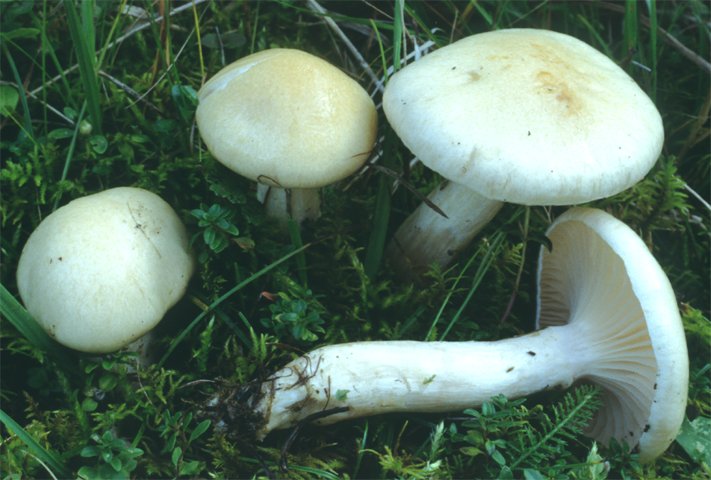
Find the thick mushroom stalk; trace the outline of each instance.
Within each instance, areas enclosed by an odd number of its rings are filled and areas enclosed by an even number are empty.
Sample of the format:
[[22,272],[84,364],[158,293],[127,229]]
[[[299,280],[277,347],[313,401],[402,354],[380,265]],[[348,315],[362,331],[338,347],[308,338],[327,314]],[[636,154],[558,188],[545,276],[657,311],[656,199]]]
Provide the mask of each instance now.
[[428,196],[428,200],[446,214],[446,218],[427,204],[423,203],[399,226],[390,243],[386,254],[390,260],[393,268],[401,277],[419,279],[434,263],[442,268],[446,267],[457,255],[501,209],[503,202],[485,197],[457,183],[449,182],[436,189]]
[[548,229],[553,251],[542,250],[539,263],[539,299],[536,323],[544,329],[520,337],[492,342],[431,342],[397,341],[352,343],[322,347],[295,360],[271,376],[251,400],[254,411],[264,420],[257,431],[261,437],[275,429],[288,428],[313,415],[339,409],[317,420],[321,424],[387,412],[435,412],[454,411],[477,405],[500,393],[513,399],[552,387],[567,387],[574,382],[594,382],[604,390],[604,405],[590,424],[588,434],[604,444],[613,438],[639,448],[641,461],[649,461],[661,454],[674,439],[684,418],[688,380],[688,359],[682,324],[670,282],[636,233],[620,222],[600,210],[578,208],[565,213]]

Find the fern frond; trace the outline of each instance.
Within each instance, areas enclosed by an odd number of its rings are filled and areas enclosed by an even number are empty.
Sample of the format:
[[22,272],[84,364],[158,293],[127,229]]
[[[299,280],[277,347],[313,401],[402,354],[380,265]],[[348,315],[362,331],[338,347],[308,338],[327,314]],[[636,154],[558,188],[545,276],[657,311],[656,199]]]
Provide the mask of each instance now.
[[540,425],[537,429],[533,425],[511,444],[511,449],[518,454],[517,458],[510,466],[512,470],[530,459],[529,463],[544,464],[546,458],[557,456],[566,449],[569,440],[574,440],[581,435],[602,403],[599,389],[591,385],[582,385],[570,392],[566,393],[562,400],[553,406],[551,415],[543,413],[540,419]]

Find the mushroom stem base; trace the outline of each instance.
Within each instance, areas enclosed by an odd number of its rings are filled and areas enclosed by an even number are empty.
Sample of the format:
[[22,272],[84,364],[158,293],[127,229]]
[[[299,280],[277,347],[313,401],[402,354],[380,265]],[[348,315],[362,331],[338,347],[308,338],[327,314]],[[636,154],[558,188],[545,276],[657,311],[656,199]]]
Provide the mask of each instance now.
[[261,184],[258,184],[257,196],[258,200],[264,204],[267,211],[267,215],[283,223],[287,223],[289,219],[293,219],[299,226],[305,219],[314,220],[320,216],[320,195],[318,189],[288,189]]

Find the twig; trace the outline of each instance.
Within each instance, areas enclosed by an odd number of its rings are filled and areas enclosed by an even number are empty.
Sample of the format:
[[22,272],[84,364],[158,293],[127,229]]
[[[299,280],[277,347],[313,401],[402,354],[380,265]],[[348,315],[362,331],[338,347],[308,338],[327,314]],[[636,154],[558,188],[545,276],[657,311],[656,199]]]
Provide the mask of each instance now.
[[382,93],[384,89],[382,81],[379,78],[374,72],[357,49],[337,24],[328,14],[328,12],[315,0],[307,0],[307,4],[310,9],[321,15],[324,21],[336,34],[343,42],[360,67],[366,72],[378,90]]
[[150,107],[158,113],[163,114],[163,112],[156,106],[150,102],[146,100],[136,91],[129,86],[102,70],[99,70],[99,75],[107,79],[129,95],[137,101],[143,101]]
[[710,204],[697,192],[692,188],[685,182],[684,184],[684,188],[704,206],[707,210],[711,212],[711,204]]
[[[60,111],[43,100],[30,92],[27,92],[27,95],[39,102],[49,110],[61,118],[70,125],[73,126],[75,125],[75,121],[65,115]],[[14,87],[18,89],[22,87],[13,82],[4,81],[0,81],[0,85],[9,85]]]
[[[687,47],[667,31],[661,27],[657,26],[657,30],[665,40],[675,48],[684,56],[709,74],[711,74],[711,63]],[[621,13],[625,13],[625,6],[613,4],[610,3],[602,2],[598,5],[606,9]],[[641,14],[639,18],[642,24],[649,29],[651,29],[651,24],[649,18]]]

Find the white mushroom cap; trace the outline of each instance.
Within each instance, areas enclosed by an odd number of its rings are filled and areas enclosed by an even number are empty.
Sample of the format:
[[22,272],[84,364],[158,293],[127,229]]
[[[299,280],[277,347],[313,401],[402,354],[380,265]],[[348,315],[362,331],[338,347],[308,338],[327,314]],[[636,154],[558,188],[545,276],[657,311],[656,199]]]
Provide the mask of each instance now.
[[552,31],[528,29],[508,29],[473,35],[442,48],[403,69],[391,78],[384,93],[383,107],[389,121],[406,146],[426,165],[447,178],[491,199],[530,205],[557,205],[581,203],[612,195],[629,187],[641,179],[655,163],[663,143],[663,127],[659,113],[649,98],[625,72],[606,56],[580,40]]
[[60,208],[45,218],[30,236],[22,252],[17,271],[18,290],[28,311],[51,336],[64,345],[80,351],[102,353],[118,350],[148,332],[161,320],[168,309],[182,297],[193,270],[193,262],[184,225],[170,206],[157,195],[139,188],[119,187],[77,199]]
[[306,52],[290,49],[271,49],[247,56],[223,68],[200,89],[196,117],[201,136],[214,157],[233,171],[262,183],[283,188],[319,188],[346,177],[362,166],[367,159],[375,141],[377,121],[375,106],[367,93],[359,84],[333,65]]
[[590,426],[590,435],[605,444],[611,438],[624,441],[631,446],[639,445],[640,461],[648,461],[661,454],[676,437],[685,414],[688,384],[688,355],[683,327],[674,293],[666,276],[642,240],[626,225],[603,211],[585,208],[575,208],[560,216],[551,226],[547,234],[553,246],[552,252],[542,247],[539,262],[539,293],[537,313],[537,327],[567,324],[577,324],[585,330],[586,344],[594,346],[593,350],[580,349],[575,354],[580,357],[590,355],[588,361],[577,357],[576,362],[589,364],[583,377],[603,387],[605,391],[605,404]]

